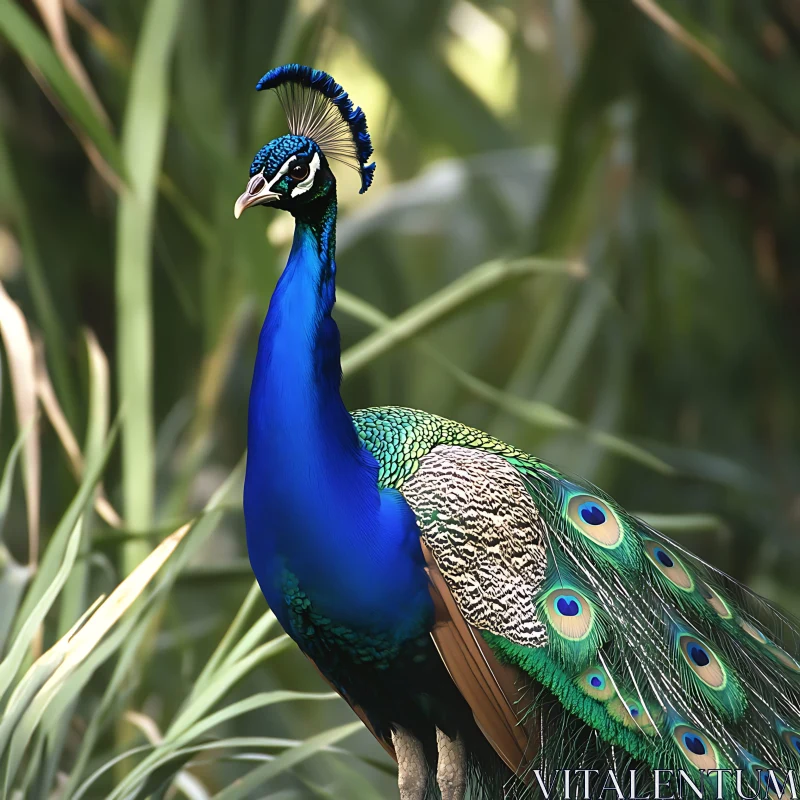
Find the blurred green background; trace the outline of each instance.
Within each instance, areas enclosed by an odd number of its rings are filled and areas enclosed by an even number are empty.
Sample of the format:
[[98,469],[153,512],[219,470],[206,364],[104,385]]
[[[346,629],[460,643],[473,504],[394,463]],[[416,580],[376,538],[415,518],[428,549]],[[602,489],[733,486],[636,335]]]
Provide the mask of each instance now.
[[[276,98],[254,93],[256,79],[275,65],[296,60],[329,71],[367,112],[378,165],[373,189],[360,197],[356,175],[340,170],[339,285],[347,404],[414,406],[472,424],[592,481],[686,546],[797,613],[800,555],[800,5],[794,0],[731,2],[676,0],[334,0],[105,0],[0,0],[0,281],[0,325],[4,346],[0,448],[8,460],[0,492],[0,709],[2,797],[377,798],[395,796],[392,764],[340,700],[310,697],[328,689],[275,628],[248,570],[240,505],[247,397],[258,331],[292,234],[290,216],[255,210],[236,223],[231,212],[257,148],[286,130]],[[65,634],[99,594],[110,592],[169,532],[196,518],[179,550],[79,658]],[[108,501],[94,496],[101,476]]]

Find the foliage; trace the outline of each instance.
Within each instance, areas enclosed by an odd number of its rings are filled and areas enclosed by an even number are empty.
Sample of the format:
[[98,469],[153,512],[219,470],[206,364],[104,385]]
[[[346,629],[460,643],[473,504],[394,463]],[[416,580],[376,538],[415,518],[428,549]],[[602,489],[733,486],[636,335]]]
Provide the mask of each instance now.
[[253,92],[258,77],[277,64],[296,60],[330,71],[368,113],[378,164],[374,188],[360,199],[356,177],[342,174],[338,251],[346,400],[350,406],[413,405],[481,427],[594,482],[695,551],[796,611],[800,552],[798,324],[800,317],[800,18],[792,0],[697,4],[682,0],[415,0],[380,4],[365,0],[240,2],[0,0],[0,280],[0,328],[4,349],[0,495],[0,794],[13,798],[256,797],[324,797],[389,797],[393,780],[390,761],[274,625],[247,567],[240,507],[247,392],[259,324],[286,253],[292,220],[253,211],[234,224],[232,210],[254,151],[285,128],[277,102]]

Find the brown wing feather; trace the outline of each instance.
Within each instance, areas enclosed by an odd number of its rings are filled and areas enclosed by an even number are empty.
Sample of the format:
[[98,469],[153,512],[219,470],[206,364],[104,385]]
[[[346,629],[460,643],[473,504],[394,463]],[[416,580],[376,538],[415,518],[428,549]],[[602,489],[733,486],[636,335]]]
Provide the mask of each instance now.
[[431,585],[431,592],[437,612],[432,636],[439,653],[457,687],[471,708],[477,724],[494,749],[513,772],[522,775],[533,754],[536,740],[530,723],[525,719],[530,700],[525,698],[520,674],[515,668],[500,663],[480,635],[463,617],[443,577],[429,548],[421,541]]

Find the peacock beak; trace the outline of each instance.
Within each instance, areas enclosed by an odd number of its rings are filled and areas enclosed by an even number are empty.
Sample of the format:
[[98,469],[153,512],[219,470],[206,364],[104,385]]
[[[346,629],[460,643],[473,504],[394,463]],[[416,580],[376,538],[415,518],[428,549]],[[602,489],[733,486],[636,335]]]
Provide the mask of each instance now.
[[271,185],[265,178],[263,174],[259,173],[252,178],[248,183],[246,191],[238,197],[235,203],[234,210],[234,215],[237,220],[243,211],[247,208],[254,205],[264,204],[280,198],[280,195],[271,191]]

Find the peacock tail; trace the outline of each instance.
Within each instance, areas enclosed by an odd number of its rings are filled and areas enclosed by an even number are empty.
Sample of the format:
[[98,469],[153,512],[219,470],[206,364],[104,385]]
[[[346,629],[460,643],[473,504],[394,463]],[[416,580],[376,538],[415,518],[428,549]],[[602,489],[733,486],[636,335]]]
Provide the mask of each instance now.
[[638,796],[652,796],[654,770],[671,770],[715,797],[719,780],[723,797],[736,797],[736,785],[772,797],[791,796],[795,770],[800,764],[800,666],[792,654],[798,650],[798,632],[793,622],[749,590],[631,515],[595,486],[568,476],[533,457],[465,425],[410,409],[380,408],[352,414],[361,441],[380,462],[380,485],[398,489],[415,512],[423,539],[462,615],[481,635],[498,661],[517,669],[521,723],[530,739],[522,777],[530,793],[550,784],[564,767],[625,775],[636,769]]

